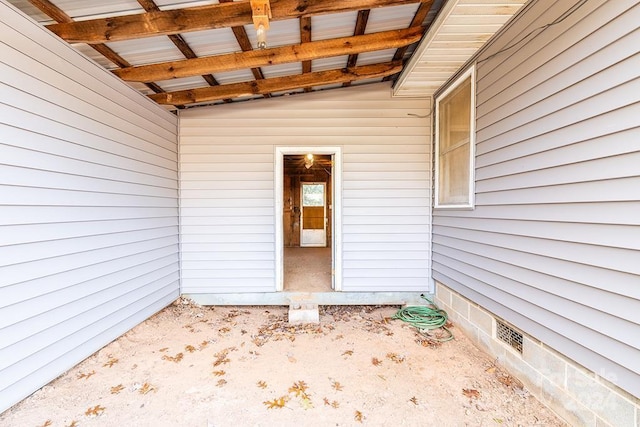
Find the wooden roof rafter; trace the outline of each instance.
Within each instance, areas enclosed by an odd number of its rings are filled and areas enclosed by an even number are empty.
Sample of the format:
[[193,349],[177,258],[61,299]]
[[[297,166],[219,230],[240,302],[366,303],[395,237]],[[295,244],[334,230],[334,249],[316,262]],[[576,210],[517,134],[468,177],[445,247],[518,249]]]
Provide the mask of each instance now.
[[[345,2],[338,0],[270,0],[271,21],[289,21],[277,25],[277,42],[265,49],[258,49],[254,44],[249,27],[254,28],[250,0],[220,0],[214,4],[166,9],[155,0],[136,0],[144,12],[111,8],[108,3],[99,5],[100,15],[93,15],[99,0],[88,0],[82,4],[74,3],[68,14],[47,0],[16,0],[32,3],[58,23],[51,24],[39,17],[46,27],[69,43],[88,45],[119,67],[110,70],[124,81],[144,84],[157,94],[148,96],[159,103],[184,108],[190,104],[218,103],[291,93],[349,86],[363,79],[367,83],[394,79],[400,71],[410,46],[418,43],[426,31],[425,18],[439,2],[432,0],[352,0]],[[185,58],[175,60],[175,50],[152,36],[166,36]],[[378,58],[376,63],[358,67],[359,57],[363,53],[374,53],[369,58]],[[373,9],[395,7],[390,15],[383,13],[370,14]],[[331,15],[330,19],[318,19],[312,35],[312,17]],[[190,37],[186,33],[213,29],[223,29]],[[385,31],[367,32],[367,26],[372,23]],[[270,75],[279,77],[266,78],[264,71],[273,66],[281,66],[269,70]],[[215,52],[206,56],[197,55],[194,47],[203,52]],[[128,45],[119,41],[145,39]],[[237,43],[235,47],[229,36],[232,32]],[[76,21],[70,16],[83,16],[82,20]],[[224,81],[233,83],[219,84],[224,74]],[[140,46],[150,49],[147,54]],[[193,77],[204,78],[202,83]]]
[[[243,52],[247,52],[253,50],[253,48],[248,36],[247,32],[243,26],[233,26],[232,30],[237,41],[240,47]],[[252,67],[251,71],[253,75],[256,80],[260,80],[264,79],[264,75],[260,67]],[[218,0],[222,3],[229,3],[234,0]],[[268,94],[263,94],[264,98],[268,98],[272,95]]]
[[[310,16],[299,17],[300,37],[301,43],[308,43],[312,42],[312,21]],[[302,60],[302,73],[304,74],[311,73],[312,69],[312,60]],[[310,87],[304,87],[305,92],[309,92],[313,89]]]
[[[189,59],[194,59],[198,57],[180,34],[171,34],[167,36],[173,43],[181,52],[185,57]],[[154,0],[137,0],[140,5],[148,12],[158,12],[161,10],[157,5]],[[205,74],[201,76],[210,86],[214,86],[219,84],[212,74]]]
[[[71,23],[76,22],[67,14],[48,0],[29,0],[30,3],[52,19],[59,23]],[[127,67],[131,67],[131,64],[106,45],[101,43],[89,45],[95,50],[103,56],[121,68]],[[153,82],[149,82],[144,84],[156,93],[161,93],[165,92],[160,86]]]
[[177,105],[210,102],[227,98],[236,98],[297,89],[301,87],[332,84],[381,77],[398,73],[402,68],[402,63],[398,61],[386,63],[308,73],[295,76],[290,76],[271,78],[256,81],[221,85],[213,87],[200,88],[150,95],[149,97],[160,104]]
[[[410,24],[410,27],[418,26],[422,25],[428,14],[433,4],[434,0],[430,0],[420,4]],[[393,58],[393,61],[402,60],[407,52],[409,45],[398,48],[396,51]],[[386,81],[390,80],[394,76],[387,76],[382,80]]]
[[[69,22],[47,25],[50,30],[66,41],[71,42],[94,44],[171,34],[247,25],[253,23],[251,8],[248,0],[239,2],[225,2],[217,4],[136,14]],[[361,10],[389,6],[419,3],[430,3],[434,0],[351,0],[347,2],[339,0],[271,0],[272,21],[277,21],[326,14]]]
[[[370,11],[369,9],[358,11],[356,23],[353,35],[355,36],[362,35],[365,33]],[[354,67],[357,65],[358,53],[353,53],[349,55],[347,62],[347,67]],[[343,87],[351,86],[351,81],[343,83]]]
[[415,27],[402,30],[394,30],[357,36],[338,38],[278,47],[261,50],[253,50],[213,56],[145,65],[114,70],[114,74],[126,81],[149,82],[189,77],[202,74],[204,72],[220,72],[310,60],[399,47],[405,46],[416,42],[422,37],[423,27]]

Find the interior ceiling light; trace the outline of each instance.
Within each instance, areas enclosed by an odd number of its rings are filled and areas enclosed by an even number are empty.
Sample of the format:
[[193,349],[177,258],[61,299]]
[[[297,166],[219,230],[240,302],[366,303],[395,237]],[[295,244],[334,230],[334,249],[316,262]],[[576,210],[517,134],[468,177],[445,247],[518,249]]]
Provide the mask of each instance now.
[[250,0],[250,3],[252,11],[252,17],[257,36],[257,47],[264,50],[267,46],[266,39],[266,32],[269,28],[269,20],[272,16],[269,0]]
[[310,153],[305,156],[305,167],[306,169],[310,169],[313,165],[314,161],[314,157],[313,154]]

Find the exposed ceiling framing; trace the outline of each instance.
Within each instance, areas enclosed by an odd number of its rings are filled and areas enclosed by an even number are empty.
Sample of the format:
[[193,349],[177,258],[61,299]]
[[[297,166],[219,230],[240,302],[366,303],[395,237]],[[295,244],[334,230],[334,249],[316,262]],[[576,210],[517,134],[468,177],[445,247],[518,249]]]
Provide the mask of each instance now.
[[[394,96],[425,96],[434,92],[492,36],[527,0],[183,0],[7,0],[73,46],[167,109],[241,101],[392,80]],[[267,48],[258,50],[257,23],[266,23]]]
[[[271,26],[267,36],[271,39],[266,49],[257,49],[250,2],[245,0],[195,1],[173,0],[119,0],[105,3],[94,0],[83,2],[64,0],[10,0],[13,4],[27,12],[61,38],[82,50],[88,45],[103,58],[93,56],[116,75],[158,102],[172,108],[242,100],[338,87],[393,79],[400,71],[442,4],[440,0],[270,0]],[[151,60],[138,53],[128,54],[126,44],[138,43],[150,52],[173,50],[166,60],[155,54]],[[229,37],[232,33],[236,46],[216,51]],[[206,46],[197,40],[198,34],[211,37]],[[157,47],[169,40],[173,47]]]

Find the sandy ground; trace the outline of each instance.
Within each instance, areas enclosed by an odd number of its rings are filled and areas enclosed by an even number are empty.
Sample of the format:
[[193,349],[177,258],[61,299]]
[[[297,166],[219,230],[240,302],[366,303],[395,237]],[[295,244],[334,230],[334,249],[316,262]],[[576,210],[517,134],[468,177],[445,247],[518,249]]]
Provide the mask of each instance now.
[[354,426],[362,425],[379,426],[554,426],[563,424],[498,365],[477,349],[453,326],[455,340],[441,344],[416,333],[415,329],[400,321],[390,319],[398,307],[322,307],[320,325],[292,326],[287,324],[287,307],[200,307],[185,300],[180,300],[127,333],[0,416],[0,426]]

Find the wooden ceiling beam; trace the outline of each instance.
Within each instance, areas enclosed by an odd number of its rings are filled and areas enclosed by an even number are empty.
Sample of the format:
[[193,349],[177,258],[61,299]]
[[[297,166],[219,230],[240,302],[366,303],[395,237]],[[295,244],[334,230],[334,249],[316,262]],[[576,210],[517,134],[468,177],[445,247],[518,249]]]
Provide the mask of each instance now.
[[[354,30],[354,36],[363,35],[365,32],[368,21],[370,10],[362,10],[358,12],[355,29]],[[347,67],[355,67],[357,63],[358,53],[349,55],[347,62]],[[352,83],[347,82],[342,85],[345,87],[349,86]]]
[[[312,22],[311,17],[301,17],[299,20],[300,33],[300,37],[301,43],[308,43],[312,41]],[[302,72],[303,74],[312,72],[312,60],[307,60],[302,62]],[[313,91],[311,87],[304,88],[305,92]]]
[[[244,26],[234,26],[232,30],[237,41],[242,51],[244,52],[254,50]],[[256,80],[260,80],[265,79],[261,69],[259,67],[255,67],[251,68],[251,72]],[[219,0],[220,3],[228,3],[234,0]],[[265,94],[264,97],[266,98],[270,97],[270,94]]]
[[[192,59],[198,57],[188,44],[183,38],[180,34],[172,34],[167,36],[172,42],[181,52],[186,58]],[[154,0],[138,0],[138,3],[144,8],[146,12],[157,12],[161,10],[157,5]],[[212,74],[205,74],[201,76],[209,85],[214,86],[218,84],[218,83]]]
[[47,0],[28,0],[32,5],[37,8],[46,15],[58,23],[68,23],[73,22],[73,19],[61,9],[49,1]]
[[206,73],[221,72],[301,61],[401,47],[416,42],[422,37],[423,27],[416,27],[402,30],[394,30],[357,36],[331,39],[261,50],[256,50],[185,60],[131,67],[123,69],[113,70],[114,74],[127,81],[149,82],[167,80],[175,78],[183,78]]
[[[66,41],[93,44],[147,37],[246,25],[252,23],[252,14],[249,1],[241,1],[169,10],[157,11],[103,18],[53,24],[46,27]],[[291,19],[316,15],[354,11],[390,6],[427,2],[434,0],[351,0],[347,2],[340,0],[271,0],[272,21]]]
[[[31,4],[40,10],[45,14],[57,22],[62,23],[71,23],[75,22],[71,17],[62,10],[48,0],[29,0]],[[119,67],[131,67],[131,64],[110,48],[104,44],[92,44],[91,47],[99,53]],[[148,88],[157,93],[163,93],[164,91],[159,85],[151,82],[145,84]]]
[[[422,26],[422,24],[432,6],[434,0],[430,0],[421,4],[415,14],[409,27]],[[394,60],[402,60],[408,48],[408,45],[398,49],[394,56]]]
[[328,85],[373,78],[378,78],[397,73],[402,69],[402,62],[389,62],[385,63],[309,73],[293,76],[289,76],[232,84],[225,84],[213,87],[206,87],[160,94],[149,95],[149,97],[160,104],[175,105],[185,105],[197,103],[211,102],[228,98],[235,98],[283,91],[294,90],[304,87]]
[[[421,26],[428,14],[433,4],[434,0],[430,0],[420,4],[411,22],[410,26]],[[406,53],[410,45],[407,45],[397,49],[394,55],[393,60],[403,60]],[[390,81],[394,76],[388,76],[384,78],[384,81]]]

